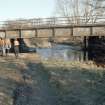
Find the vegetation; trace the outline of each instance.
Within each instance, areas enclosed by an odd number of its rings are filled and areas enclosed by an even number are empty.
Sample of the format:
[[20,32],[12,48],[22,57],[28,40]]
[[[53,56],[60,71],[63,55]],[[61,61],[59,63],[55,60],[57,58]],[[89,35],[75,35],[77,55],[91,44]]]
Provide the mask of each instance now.
[[91,62],[77,62],[79,61],[72,62],[68,61],[65,62],[61,60],[50,60],[41,61],[40,57],[36,54],[20,54],[19,58],[15,59],[13,55],[9,55],[9,57],[8,58],[2,57],[0,61],[0,101],[1,105],[36,105],[34,104],[41,105],[103,105],[105,102],[105,85],[104,87],[105,79],[105,69],[101,67],[98,67]]
[[104,77],[105,73],[104,68],[100,67],[98,67],[91,62],[86,63],[82,62],[65,62],[58,60],[54,61],[56,60],[51,61],[52,60],[48,61],[43,61],[43,65],[44,64],[46,69],[50,74],[50,80],[51,84],[55,87],[58,94],[59,99],[58,103],[60,103],[57,105],[103,105],[105,103],[104,98],[105,100],[104,94],[105,96],[105,84],[104,86],[105,81]]
[[84,21],[86,23],[91,22],[89,21],[94,22],[95,22],[99,20],[99,16],[101,16],[105,14],[104,10],[105,6],[105,1],[103,0],[54,0],[56,1],[55,5],[56,3],[56,13],[59,17],[59,15],[61,16],[68,17],[68,20],[70,20],[69,16],[70,17],[73,17],[71,21],[69,22],[75,21],[73,22],[78,23],[81,21],[78,19],[82,18],[77,16],[84,16],[83,22]]

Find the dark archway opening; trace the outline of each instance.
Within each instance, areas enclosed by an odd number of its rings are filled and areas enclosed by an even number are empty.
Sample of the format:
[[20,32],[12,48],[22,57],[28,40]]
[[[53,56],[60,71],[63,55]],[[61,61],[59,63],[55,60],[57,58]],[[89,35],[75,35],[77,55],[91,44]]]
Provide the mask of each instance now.
[[90,36],[88,39],[88,58],[89,60],[93,60],[95,63],[99,65],[100,64],[101,65],[105,65],[105,36],[99,36],[101,37],[97,36]]

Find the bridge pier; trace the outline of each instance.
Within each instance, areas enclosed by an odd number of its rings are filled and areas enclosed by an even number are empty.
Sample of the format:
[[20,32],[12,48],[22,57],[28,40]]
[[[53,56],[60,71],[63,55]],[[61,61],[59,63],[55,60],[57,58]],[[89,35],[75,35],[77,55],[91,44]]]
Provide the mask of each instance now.
[[52,28],[52,37],[55,37],[55,30],[56,29]]
[[84,45],[84,50],[87,50],[88,49],[89,41],[88,42],[89,38],[88,36],[84,36],[84,41],[83,39]]
[[88,37],[86,36],[84,36],[83,42],[84,46],[83,50],[84,48],[84,58],[83,56],[84,61],[87,61],[87,57],[88,59],[87,55],[88,51],[87,53],[88,45]]
[[84,50],[86,50],[87,44],[86,36],[84,36]]
[[5,32],[5,39],[7,36],[7,32],[5,30],[4,34]]
[[38,32],[36,28],[35,30],[35,36],[37,39],[38,36]]
[[19,30],[19,38],[22,38],[21,30]]

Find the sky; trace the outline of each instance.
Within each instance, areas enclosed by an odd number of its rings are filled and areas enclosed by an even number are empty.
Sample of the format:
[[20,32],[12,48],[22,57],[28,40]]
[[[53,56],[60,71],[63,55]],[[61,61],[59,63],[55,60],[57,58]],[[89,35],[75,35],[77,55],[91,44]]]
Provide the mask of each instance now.
[[28,19],[31,18],[37,18],[41,17],[39,18],[43,17],[41,18],[47,17],[51,17],[53,15],[54,7],[54,0],[0,0],[0,21],[8,20],[24,18]]

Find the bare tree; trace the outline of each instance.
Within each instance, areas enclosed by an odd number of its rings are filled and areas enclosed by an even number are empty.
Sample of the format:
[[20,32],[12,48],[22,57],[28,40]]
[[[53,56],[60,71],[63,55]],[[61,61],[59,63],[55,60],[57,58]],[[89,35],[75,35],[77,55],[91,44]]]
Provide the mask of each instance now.
[[[61,16],[68,17],[68,18],[69,23],[71,21],[75,21],[75,23],[77,19],[76,18],[79,14],[79,7],[78,9],[79,5],[78,7],[79,1],[77,0],[56,0],[56,9],[57,13]],[[70,17],[73,16],[73,17],[71,20],[69,17]],[[75,18],[74,19],[74,17],[75,17]]]
[[[96,22],[98,20],[98,16],[102,16],[105,12],[104,13],[105,5],[105,0],[56,0],[56,8],[57,6],[56,10],[57,12],[60,16],[69,17],[74,16],[73,17],[73,18],[72,20],[76,22],[74,23],[78,23],[84,21],[82,22],[87,23],[91,21],[92,22]],[[77,16],[84,16],[84,19],[82,20],[79,19],[81,18]],[[71,20],[69,18],[67,19]]]
[[[91,22],[95,23],[97,20],[99,20],[99,17],[102,16],[105,14],[104,9],[105,9],[105,0],[86,0],[86,1],[82,0],[83,6],[85,7],[83,8],[85,11],[84,11],[84,15],[86,19],[85,22],[88,23],[90,20]],[[84,8],[85,8],[85,9]]]

